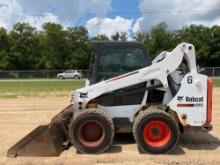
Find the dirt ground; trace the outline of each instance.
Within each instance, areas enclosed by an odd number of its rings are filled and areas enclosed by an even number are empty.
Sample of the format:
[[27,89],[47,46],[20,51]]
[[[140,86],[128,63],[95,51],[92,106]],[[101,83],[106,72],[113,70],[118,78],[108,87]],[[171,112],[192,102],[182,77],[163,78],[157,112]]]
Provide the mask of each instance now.
[[213,113],[213,130],[209,133],[190,133],[182,135],[179,146],[169,155],[160,155],[140,154],[131,135],[117,136],[113,145],[109,151],[103,154],[97,155],[91,155],[77,154],[73,147],[70,148],[62,153],[60,157],[46,158],[30,158],[25,157],[11,158],[7,158],[6,155],[8,148],[40,124],[47,124],[53,116],[68,104],[68,97],[56,97],[34,98],[0,99],[0,106],[0,164],[25,164],[29,165],[36,164],[55,164],[53,165],[70,164],[78,165],[85,164],[139,164],[212,164],[220,164],[220,92],[220,88],[214,88]]

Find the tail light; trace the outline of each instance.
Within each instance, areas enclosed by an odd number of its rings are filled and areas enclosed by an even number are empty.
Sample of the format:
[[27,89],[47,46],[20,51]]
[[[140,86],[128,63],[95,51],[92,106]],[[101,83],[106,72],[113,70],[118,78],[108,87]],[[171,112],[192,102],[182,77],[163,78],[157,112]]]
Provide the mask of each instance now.
[[212,94],[213,86],[213,82],[211,78],[208,78],[207,87],[208,87],[207,90],[207,123],[210,123],[212,119]]

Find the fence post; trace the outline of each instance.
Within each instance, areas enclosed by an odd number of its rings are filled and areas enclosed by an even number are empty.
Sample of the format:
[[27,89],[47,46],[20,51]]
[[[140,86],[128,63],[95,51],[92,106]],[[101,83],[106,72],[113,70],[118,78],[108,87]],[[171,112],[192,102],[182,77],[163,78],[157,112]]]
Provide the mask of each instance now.
[[215,68],[213,66],[213,78],[215,75]]
[[19,86],[19,71],[15,71],[15,74],[17,78],[17,91],[16,89],[18,95],[20,91]]
[[47,68],[47,93],[49,90],[49,70]]

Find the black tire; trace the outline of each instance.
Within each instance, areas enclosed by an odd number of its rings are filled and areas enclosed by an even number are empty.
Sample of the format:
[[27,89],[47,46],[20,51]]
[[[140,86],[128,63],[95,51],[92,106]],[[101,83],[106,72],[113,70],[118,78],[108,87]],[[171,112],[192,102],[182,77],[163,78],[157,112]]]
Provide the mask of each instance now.
[[[72,144],[79,152],[84,153],[92,154],[93,153],[101,153],[107,150],[112,145],[114,136],[114,127],[113,122],[110,116],[104,111],[97,109],[85,109],[87,110],[83,110],[78,114],[74,117],[69,127],[69,134],[70,140]],[[93,133],[95,132],[96,134]]]
[[63,80],[65,78],[63,76],[59,76],[58,79]]
[[76,75],[75,77],[74,75],[74,79],[80,79],[80,76]]
[[135,118],[133,126],[133,132],[134,138],[140,151],[140,152],[144,153],[159,154],[163,154],[168,153],[177,145],[179,141],[180,133],[178,125],[171,115],[162,110],[158,109],[149,109],[144,111],[140,111],[138,115]]

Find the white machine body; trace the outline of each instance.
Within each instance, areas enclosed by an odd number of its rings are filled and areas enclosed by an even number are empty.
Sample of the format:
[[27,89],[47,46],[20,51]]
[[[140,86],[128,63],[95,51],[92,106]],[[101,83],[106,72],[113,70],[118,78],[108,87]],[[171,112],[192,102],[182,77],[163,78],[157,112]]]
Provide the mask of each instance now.
[[[90,86],[88,86],[88,82],[86,87],[74,91],[73,104],[75,112],[80,111],[86,109],[89,102],[102,95],[116,90],[125,88],[134,85],[146,82],[146,88],[151,86],[149,82],[154,79],[156,85],[159,84],[163,84],[159,89],[165,92],[164,98],[162,104],[166,105],[170,110],[177,114],[179,120],[183,126],[189,125],[190,126],[202,126],[206,123],[207,117],[207,83],[208,77],[204,75],[197,73],[195,53],[194,45],[186,43],[180,43],[174,50],[170,52],[163,52],[156,57],[152,62],[152,65],[123,75],[106,80]],[[127,117],[132,124],[135,114],[145,106],[146,106],[146,100],[148,96],[148,92],[146,89],[142,102],[137,105],[109,106],[104,106],[98,105],[98,107],[109,113],[114,120],[114,118]],[[177,93],[173,96],[167,79],[168,75],[171,75],[176,85]],[[185,58],[189,70],[187,74],[183,75],[181,73],[178,69],[183,61]]]

